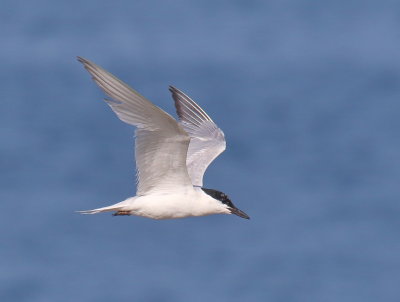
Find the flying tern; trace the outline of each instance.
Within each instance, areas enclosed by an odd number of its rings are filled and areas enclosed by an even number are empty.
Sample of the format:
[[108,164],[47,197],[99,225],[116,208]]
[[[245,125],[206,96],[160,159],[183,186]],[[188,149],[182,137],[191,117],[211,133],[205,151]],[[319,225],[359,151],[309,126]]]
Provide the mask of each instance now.
[[179,121],[152,103],[126,84],[99,66],[88,60],[78,57],[78,61],[82,63],[95,82],[105,93],[111,99],[104,99],[110,107],[123,122],[136,126],[135,153],[137,173],[137,191],[136,195],[116,204],[91,210],[79,211],[84,214],[94,214],[102,212],[114,212],[113,216],[126,215],[133,215],[156,219],[170,219],[217,214],[233,214],[246,219],[250,219],[247,214],[235,207],[227,195],[218,190],[203,188],[203,175],[209,165],[226,147],[224,134],[202,108],[184,93],[175,87],[168,87],[173,97]]

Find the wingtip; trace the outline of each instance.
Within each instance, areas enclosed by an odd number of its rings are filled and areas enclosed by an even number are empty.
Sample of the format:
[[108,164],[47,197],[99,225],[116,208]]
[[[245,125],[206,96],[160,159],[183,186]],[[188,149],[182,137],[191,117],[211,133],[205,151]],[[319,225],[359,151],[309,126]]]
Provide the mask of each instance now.
[[179,119],[182,119],[183,115],[183,111],[181,103],[180,103],[178,95],[179,95],[179,90],[173,86],[171,85],[169,85],[169,90],[172,94],[172,97],[174,101],[177,115],[178,115]]
[[78,59],[76,60],[83,64],[85,68],[92,67],[92,68],[96,66],[96,65],[87,59],[83,58],[84,57],[77,56],[76,58]]
[[175,93],[179,91],[177,88],[171,85],[169,85],[169,90],[171,93]]
[[81,63],[83,63],[87,61],[87,60],[82,57],[78,56],[75,58]]
[[85,69],[89,71],[89,69],[93,64],[88,60],[82,57],[78,56],[76,57],[77,59],[77,61],[81,63]]

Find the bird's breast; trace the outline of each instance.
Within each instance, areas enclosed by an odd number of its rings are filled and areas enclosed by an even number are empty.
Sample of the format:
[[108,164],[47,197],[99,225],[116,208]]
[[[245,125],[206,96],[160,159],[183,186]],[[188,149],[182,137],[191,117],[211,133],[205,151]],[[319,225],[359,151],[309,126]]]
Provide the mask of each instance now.
[[196,191],[184,194],[154,194],[137,197],[131,205],[128,206],[133,215],[141,216],[156,219],[171,219],[188,217],[193,216],[202,216],[221,213],[218,207],[214,206],[214,201],[203,194]]

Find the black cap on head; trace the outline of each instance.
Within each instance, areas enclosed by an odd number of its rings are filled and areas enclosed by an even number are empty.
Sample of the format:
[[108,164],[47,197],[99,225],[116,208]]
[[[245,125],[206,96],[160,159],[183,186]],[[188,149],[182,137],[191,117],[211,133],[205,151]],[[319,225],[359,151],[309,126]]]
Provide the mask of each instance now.
[[251,218],[245,213],[234,206],[234,205],[227,195],[224,193],[213,189],[201,188],[205,193],[218,200],[222,203],[226,205],[231,213],[243,218],[247,219]]

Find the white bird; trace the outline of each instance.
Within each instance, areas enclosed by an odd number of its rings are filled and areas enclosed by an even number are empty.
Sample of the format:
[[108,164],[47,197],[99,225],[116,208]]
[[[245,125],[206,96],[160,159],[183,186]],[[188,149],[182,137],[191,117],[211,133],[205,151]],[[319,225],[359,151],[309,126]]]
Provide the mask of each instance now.
[[126,84],[99,66],[79,56],[78,61],[82,63],[97,84],[111,99],[106,99],[107,103],[122,121],[137,127],[136,132],[135,151],[137,174],[137,192],[135,196],[110,206],[78,212],[85,214],[93,214],[103,212],[114,211],[114,216],[123,215],[133,215],[156,219],[169,219],[216,214],[234,214],[243,218],[250,219],[247,214],[235,207],[227,195],[219,191],[202,187],[204,173],[208,166],[219,154],[225,150],[226,145],[223,133],[212,120],[196,103],[181,91],[170,86],[179,119],[179,123],[171,116],[145,98]]

